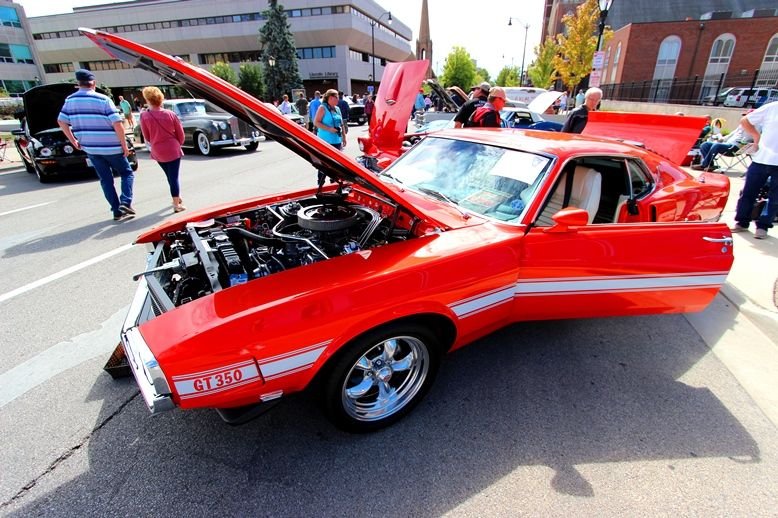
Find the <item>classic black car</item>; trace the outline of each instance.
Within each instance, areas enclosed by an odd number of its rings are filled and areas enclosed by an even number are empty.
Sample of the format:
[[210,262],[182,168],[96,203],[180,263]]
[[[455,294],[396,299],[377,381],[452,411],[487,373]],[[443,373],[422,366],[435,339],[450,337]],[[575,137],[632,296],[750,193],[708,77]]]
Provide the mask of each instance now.
[[[57,177],[68,176],[93,170],[90,162],[84,152],[73,147],[57,124],[57,117],[67,97],[76,91],[76,86],[70,82],[33,87],[23,94],[23,110],[15,114],[20,121],[21,128],[12,131],[16,148],[28,172],[36,175],[41,183],[46,183]],[[133,170],[137,170],[138,164],[134,149],[128,137],[130,152],[129,160]],[[98,89],[102,93],[107,93]]]
[[346,99],[349,106],[349,123],[355,123],[361,126],[365,124],[368,119],[365,113],[364,106],[363,104],[355,103],[348,98]]
[[[211,155],[215,148],[231,146],[243,146],[249,151],[256,150],[261,136],[261,132],[238,118],[227,113],[201,99],[173,99],[163,101],[163,108],[173,111],[181,121],[185,135],[183,147],[188,147],[203,155]],[[137,141],[144,142],[139,123],[135,128],[134,134]]]

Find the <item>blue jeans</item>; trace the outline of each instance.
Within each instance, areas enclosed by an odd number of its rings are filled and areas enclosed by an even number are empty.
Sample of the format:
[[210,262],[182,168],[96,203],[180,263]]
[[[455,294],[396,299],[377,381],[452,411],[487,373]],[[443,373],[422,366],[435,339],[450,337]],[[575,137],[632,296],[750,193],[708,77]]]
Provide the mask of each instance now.
[[169,185],[171,197],[179,197],[180,193],[180,188],[178,179],[181,159],[180,158],[169,162],[158,162],[165,174]]
[[[101,155],[87,154],[91,161],[100,180],[101,187],[114,215],[117,216],[122,214],[119,208],[119,204],[131,206],[133,194],[134,175],[130,165],[127,159],[123,154],[105,155]],[[113,171],[120,175],[121,179],[121,196],[117,196],[114,183]]]
[[704,169],[711,165],[716,156],[722,153],[737,149],[738,145],[722,143],[705,142],[700,145],[700,151],[703,157],[703,160],[701,165]]
[[[778,166],[767,165],[752,162],[746,173],[745,185],[737,204],[736,219],[739,226],[748,228],[756,199],[760,190],[770,178],[778,179]],[[769,190],[766,211],[762,211],[755,227],[767,230],[773,226],[772,222],[778,212],[778,181],[771,180]]]

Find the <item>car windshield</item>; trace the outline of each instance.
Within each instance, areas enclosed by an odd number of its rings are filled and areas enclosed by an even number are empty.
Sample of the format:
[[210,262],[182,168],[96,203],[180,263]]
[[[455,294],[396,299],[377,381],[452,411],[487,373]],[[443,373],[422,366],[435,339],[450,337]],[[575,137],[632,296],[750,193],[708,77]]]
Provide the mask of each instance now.
[[193,101],[191,102],[186,102],[178,103],[177,106],[179,113],[184,114],[206,114],[206,107],[204,102],[199,102]]
[[526,152],[472,142],[447,138],[427,137],[406,153],[382,174],[387,180],[402,183],[404,187],[412,189],[448,203],[455,204],[459,209],[503,221],[518,222],[529,204],[551,162],[550,158]]

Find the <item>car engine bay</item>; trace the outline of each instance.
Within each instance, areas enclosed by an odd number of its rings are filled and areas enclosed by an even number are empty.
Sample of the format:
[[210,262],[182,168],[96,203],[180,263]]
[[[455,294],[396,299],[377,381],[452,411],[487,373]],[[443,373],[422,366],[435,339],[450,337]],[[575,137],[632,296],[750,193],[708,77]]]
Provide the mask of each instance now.
[[397,227],[396,208],[386,206],[376,208],[346,200],[346,195],[338,193],[320,193],[315,196],[285,201],[203,221],[190,222],[181,230],[167,234],[156,246],[147,270],[133,278],[145,277],[154,300],[157,314],[215,292],[290,269],[408,239],[412,236],[411,230]]

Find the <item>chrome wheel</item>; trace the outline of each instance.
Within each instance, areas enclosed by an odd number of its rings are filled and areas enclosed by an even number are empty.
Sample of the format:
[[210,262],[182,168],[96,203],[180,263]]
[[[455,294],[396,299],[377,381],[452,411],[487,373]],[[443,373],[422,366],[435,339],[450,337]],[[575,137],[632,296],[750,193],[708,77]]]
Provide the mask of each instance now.
[[203,155],[209,155],[211,152],[211,144],[209,140],[208,136],[203,133],[197,133],[196,138],[196,148],[199,153]]
[[345,377],[341,391],[343,409],[348,416],[358,421],[370,422],[384,419],[404,408],[419,393],[427,379],[430,365],[430,357],[427,345],[418,338],[411,336],[397,336],[385,340],[375,345],[362,355],[353,365]]

